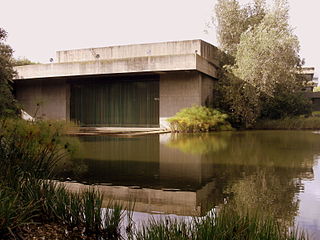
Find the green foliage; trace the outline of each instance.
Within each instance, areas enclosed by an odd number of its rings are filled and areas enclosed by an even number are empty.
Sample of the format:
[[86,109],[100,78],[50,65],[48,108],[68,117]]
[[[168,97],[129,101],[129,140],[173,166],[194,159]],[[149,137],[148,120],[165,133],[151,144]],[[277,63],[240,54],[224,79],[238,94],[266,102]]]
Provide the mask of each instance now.
[[298,116],[294,117],[288,117],[280,119],[264,119],[257,121],[253,128],[255,129],[282,130],[319,130],[320,128],[320,117],[311,117]]
[[0,30],[0,116],[17,116],[19,112],[17,105],[17,103],[13,97],[11,84],[16,73],[13,69],[11,62],[12,56],[13,51],[10,46],[6,45],[4,42],[6,38],[7,34],[1,27]]
[[0,122],[0,160],[1,158],[0,170],[3,174],[0,176],[0,180],[4,181],[17,179],[17,181],[29,177],[42,178],[46,178],[50,177],[53,168],[57,161],[63,158],[66,154],[72,150],[69,143],[64,141],[62,137],[64,125],[60,122],[47,122],[41,121],[35,123],[17,119],[2,119]]
[[266,6],[265,0],[254,0],[252,6],[248,5],[242,8],[237,0],[219,0],[215,7],[216,18],[214,19],[217,23],[217,33],[218,39],[221,49],[232,56],[235,56],[237,51],[237,47],[240,42],[241,35],[250,28],[256,27],[254,26],[259,23],[266,13],[265,4]]
[[286,5],[277,5],[273,10],[268,12],[258,25],[253,29],[242,33],[237,49],[236,60],[236,64],[230,68],[234,75],[255,87],[258,93],[262,93],[273,96],[276,89],[279,85],[287,87],[289,89],[297,85],[296,69],[300,64],[300,59],[298,54],[299,48],[299,42],[296,36],[292,33],[292,29],[288,26],[288,9]]
[[261,116],[259,116],[263,119],[277,119],[302,115],[311,115],[311,103],[309,99],[298,93],[283,93],[279,92],[272,98],[268,98],[264,101],[262,105]]
[[218,213],[214,212],[202,218],[194,218],[191,222],[177,220],[168,218],[163,220],[156,221],[152,220],[146,225],[144,225],[141,231],[137,232],[136,237],[137,240],[178,239],[194,240],[199,239],[217,239],[221,240],[234,239],[242,239],[253,240],[258,239],[271,240],[278,239],[276,240],[298,239],[302,240],[307,238],[306,234],[296,231],[290,232],[280,226],[280,224],[273,218],[247,214],[240,214],[231,208],[222,208]]
[[16,192],[4,185],[0,183],[0,237],[7,232],[12,233],[16,229],[21,226],[30,223],[32,218],[35,217],[35,204],[33,201],[27,202],[20,202],[21,194],[18,192]]
[[[215,101],[219,102],[217,107],[223,110],[229,114],[231,123],[237,127],[251,127],[260,116],[262,109],[266,109],[266,102],[275,105],[281,105],[283,99],[277,97],[280,93],[283,98],[293,99],[293,93],[297,91],[301,84],[296,73],[302,64],[298,54],[299,48],[299,42],[288,23],[288,6],[286,0],[278,0],[274,2],[274,7],[270,9],[267,8],[264,0],[257,0],[246,6],[241,6],[237,0],[219,0],[216,6],[217,26],[220,45],[224,51],[231,55],[231,57],[223,59],[220,75],[221,80],[218,86],[216,96],[221,97]],[[295,101],[286,101],[290,103]],[[295,106],[289,106],[290,109]]]
[[30,65],[39,64],[34,62],[33,62],[30,60],[26,58],[20,58],[16,59],[12,59],[12,66],[17,66]]
[[228,115],[224,114],[217,110],[201,106],[194,106],[189,108],[185,108],[180,111],[173,117],[167,120],[170,124],[171,129],[176,132],[203,132],[223,130],[232,130],[231,125],[227,121]]
[[108,208],[113,208],[113,210],[108,210],[103,216],[102,211],[102,202],[103,196],[96,190],[91,188],[79,193],[70,193],[64,184],[50,180],[53,176],[53,171],[58,161],[73,153],[74,149],[68,138],[63,136],[69,128],[69,125],[61,122],[51,122],[45,121],[29,122],[17,119],[2,119],[0,122],[0,162],[0,232],[1,236],[9,236],[21,232],[23,228],[30,224],[43,223],[57,223],[67,231],[73,231],[72,229],[77,228],[78,235],[95,236],[104,237],[108,239],[116,239],[120,237],[120,226],[122,222],[123,208],[120,204],[109,204]]
[[216,91],[214,94],[215,98],[215,107],[224,111],[227,112],[230,117],[229,120],[233,127],[240,128],[244,127],[249,128],[256,120],[260,114],[261,105],[260,98],[258,94],[256,89],[251,85],[244,81],[236,77],[232,74],[224,70],[222,70],[220,81],[217,86]]

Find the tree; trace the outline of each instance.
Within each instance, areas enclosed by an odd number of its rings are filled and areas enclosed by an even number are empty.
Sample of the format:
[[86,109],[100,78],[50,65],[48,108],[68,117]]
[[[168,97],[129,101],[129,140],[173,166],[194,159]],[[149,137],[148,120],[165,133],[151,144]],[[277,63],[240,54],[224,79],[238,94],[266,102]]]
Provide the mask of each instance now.
[[253,5],[248,5],[242,8],[237,0],[219,0],[215,7],[216,18],[217,26],[217,34],[220,45],[221,50],[232,56],[235,56],[237,51],[237,47],[240,42],[241,34],[248,30],[250,28],[252,28],[262,20],[265,14],[265,7],[266,5],[265,0],[254,0]]
[[[247,127],[252,126],[260,115],[264,103],[268,98],[272,98],[279,93],[283,94],[286,93],[291,94],[296,91],[299,86],[296,71],[301,65],[301,61],[298,54],[299,50],[299,42],[288,23],[288,5],[286,0],[275,0],[273,9],[267,9],[264,0],[256,0],[250,5],[240,7],[239,3],[235,0],[219,0],[216,9],[216,13],[219,25],[217,30],[221,47],[233,56],[233,61],[225,62],[221,73],[222,81],[220,89],[223,93],[225,105],[224,107],[229,113],[233,117],[234,121]],[[238,19],[238,23],[242,27],[237,27],[231,35],[227,35],[228,28],[236,19]],[[224,8],[232,6],[232,11]]]
[[0,28],[0,116],[13,116],[18,114],[18,109],[17,104],[13,96],[11,84],[13,83],[13,79],[16,74],[12,66],[12,55],[13,51],[10,46],[4,43],[6,39],[7,35],[6,31]]
[[284,87],[289,87],[296,86],[296,72],[297,68],[300,64],[300,59],[298,54],[299,50],[299,42],[296,36],[292,33],[292,29],[288,26],[288,8],[284,5],[276,4],[275,9],[267,13],[256,28],[242,33],[237,49],[236,58],[236,63],[232,68],[232,72],[238,77],[251,85],[257,89],[257,93],[263,93],[272,96],[275,92],[276,88],[280,85]]

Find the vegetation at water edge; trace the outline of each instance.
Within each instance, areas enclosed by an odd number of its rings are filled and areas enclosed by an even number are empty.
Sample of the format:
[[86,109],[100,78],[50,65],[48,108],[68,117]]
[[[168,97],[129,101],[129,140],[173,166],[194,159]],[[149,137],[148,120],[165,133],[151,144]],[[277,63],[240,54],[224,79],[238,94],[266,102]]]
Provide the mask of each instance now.
[[241,215],[230,208],[222,208],[218,213],[214,212],[202,218],[194,218],[190,221],[181,221],[173,219],[150,220],[148,224],[144,225],[141,230],[136,235],[136,240],[160,240],[164,239],[177,240],[200,240],[208,239],[227,240],[232,239],[245,240],[290,240],[301,240],[308,239],[308,236],[303,232],[297,230],[291,231],[282,227],[275,219],[256,215],[251,215],[247,214]]
[[228,115],[224,114],[217,110],[210,108],[202,106],[194,106],[189,108],[185,108],[181,110],[174,116],[168,119],[168,121],[170,124],[170,128],[175,132],[203,132],[225,130],[232,130],[231,124],[227,121]]
[[[53,171],[58,161],[66,157],[74,151],[72,145],[62,137],[65,130],[62,123],[41,121],[35,122],[28,122],[16,119],[1,119],[0,124],[0,218],[0,237],[11,239],[21,239],[32,236],[37,230],[37,225],[43,226],[56,226],[60,233],[57,237],[61,239],[72,239],[82,236],[93,237],[104,236],[108,239],[118,238],[120,231],[120,226],[123,215],[123,207],[118,204],[109,205],[110,210],[103,212],[102,205],[103,196],[94,189],[88,189],[83,192],[75,193],[68,192],[64,185],[53,181]],[[50,228],[42,234],[47,239],[52,234]]]

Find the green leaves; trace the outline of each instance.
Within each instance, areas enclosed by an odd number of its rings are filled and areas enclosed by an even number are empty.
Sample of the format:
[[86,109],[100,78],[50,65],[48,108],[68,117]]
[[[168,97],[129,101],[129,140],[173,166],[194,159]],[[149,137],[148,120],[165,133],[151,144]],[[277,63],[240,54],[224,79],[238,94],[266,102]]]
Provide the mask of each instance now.
[[168,120],[170,126],[173,131],[182,132],[204,132],[222,130],[232,130],[231,126],[227,120],[228,115],[224,114],[217,110],[201,106],[194,106],[189,108],[185,108],[180,111],[173,117]]
[[15,72],[11,64],[12,55],[13,51],[10,46],[5,44],[4,42],[6,38],[7,34],[1,27],[0,29],[0,116],[13,116],[18,115],[18,107],[16,102],[12,94],[12,89],[10,85],[16,73]]
[[268,9],[264,0],[255,0],[248,5],[244,6],[240,6],[238,0],[219,0],[216,6],[216,13],[218,21],[218,25],[217,30],[221,47],[225,51],[233,57],[233,59],[225,61],[222,68],[219,86],[220,96],[218,107],[226,111],[230,115],[232,122],[243,127],[251,127],[260,116],[265,101],[273,98],[280,93],[283,94],[291,94],[299,89],[300,84],[296,73],[301,65],[301,61],[299,55],[299,42],[288,22],[288,5],[286,0],[275,0],[273,8]]

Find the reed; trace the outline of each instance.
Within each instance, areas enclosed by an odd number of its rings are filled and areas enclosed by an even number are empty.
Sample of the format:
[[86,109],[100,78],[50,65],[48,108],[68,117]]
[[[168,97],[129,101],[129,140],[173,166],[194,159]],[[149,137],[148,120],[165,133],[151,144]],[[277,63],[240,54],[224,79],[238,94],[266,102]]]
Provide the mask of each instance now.
[[58,224],[67,231],[72,232],[74,228],[81,234],[89,236],[112,236],[116,239],[119,238],[123,212],[121,205],[109,205],[114,209],[109,211],[107,215],[102,216],[102,202],[103,196],[97,191],[93,189],[88,189],[83,192],[77,193],[69,193],[64,186],[50,179],[53,177],[53,170],[57,163],[73,151],[70,144],[64,141],[62,137],[65,132],[64,125],[60,123],[44,122],[27,122],[20,120],[2,119],[0,122],[0,161],[0,234],[9,238],[10,234],[14,239],[17,233],[21,232],[25,226],[32,224],[43,223],[49,223]]
[[320,117],[315,116],[305,117],[301,116],[301,117],[289,117],[281,119],[273,120],[261,120],[257,122],[253,128],[255,129],[272,130],[319,130],[320,128]]
[[141,230],[136,233],[136,239],[139,240],[176,239],[187,240],[213,239],[226,240],[232,239],[237,240],[288,240],[303,240],[308,239],[306,234],[297,230],[291,231],[280,225],[274,218],[255,215],[253,216],[248,214],[242,215],[228,208],[222,210],[218,213],[214,213],[202,218],[195,218],[189,222],[166,218],[161,220],[151,220],[148,224],[143,226]]

